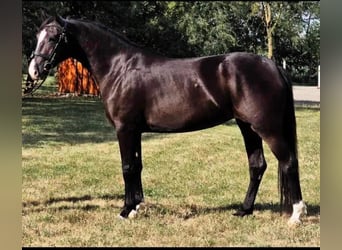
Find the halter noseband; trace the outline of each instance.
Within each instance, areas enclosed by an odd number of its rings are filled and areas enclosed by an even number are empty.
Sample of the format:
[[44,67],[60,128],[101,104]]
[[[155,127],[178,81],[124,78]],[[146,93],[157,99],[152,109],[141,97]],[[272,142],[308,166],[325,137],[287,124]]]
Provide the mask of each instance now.
[[[49,72],[51,69],[55,61],[56,51],[61,42],[67,43],[66,28],[66,21],[65,24],[59,36],[59,38],[50,55],[43,54],[37,53],[34,50],[31,54],[28,61],[28,65],[30,62],[35,56],[37,56],[41,57],[47,61],[44,64],[43,73],[44,77],[39,84],[39,80],[33,81],[28,74],[26,81],[26,86],[24,89],[24,94],[31,94],[34,92],[43,84],[47,77]],[[53,25],[49,25],[45,27],[51,27],[55,25]]]

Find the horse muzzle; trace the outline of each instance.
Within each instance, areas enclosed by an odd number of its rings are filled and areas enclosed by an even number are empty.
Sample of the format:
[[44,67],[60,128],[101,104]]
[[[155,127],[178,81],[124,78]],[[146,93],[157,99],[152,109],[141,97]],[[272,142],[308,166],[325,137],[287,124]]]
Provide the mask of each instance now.
[[52,64],[49,62],[45,62],[44,65],[39,67],[39,65],[34,61],[36,60],[32,60],[30,63],[29,67],[28,72],[32,80],[39,80],[45,78],[48,74],[52,67]]

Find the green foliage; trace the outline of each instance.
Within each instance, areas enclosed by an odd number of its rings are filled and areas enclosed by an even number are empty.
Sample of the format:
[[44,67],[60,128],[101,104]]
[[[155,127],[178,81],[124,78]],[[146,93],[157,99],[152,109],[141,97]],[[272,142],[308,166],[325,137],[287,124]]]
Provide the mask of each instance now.
[[228,17],[225,10],[226,5],[221,2],[177,2],[174,12],[170,15],[172,19],[179,19],[175,26],[177,30],[180,30],[187,38],[187,42],[193,49],[195,55],[207,55],[227,53],[229,50],[236,42],[235,38],[232,34],[228,21]]
[[[23,68],[27,68],[27,59],[35,45],[35,34],[39,26],[46,16],[59,14],[64,17],[69,16],[77,18],[84,18],[100,22],[121,33],[129,39],[142,46],[166,56],[173,57],[187,57],[226,53],[236,51],[247,51],[263,55],[267,55],[267,47],[266,30],[260,7],[260,2],[240,1],[195,1],[191,2],[185,1],[60,1],[47,4],[43,1],[22,1],[23,11]],[[287,68],[293,76],[295,81],[306,82],[317,81],[317,68],[319,64],[320,44],[320,2],[313,2],[270,2],[274,19],[276,23],[274,30],[274,55],[277,63],[281,64],[284,58],[287,63]]]

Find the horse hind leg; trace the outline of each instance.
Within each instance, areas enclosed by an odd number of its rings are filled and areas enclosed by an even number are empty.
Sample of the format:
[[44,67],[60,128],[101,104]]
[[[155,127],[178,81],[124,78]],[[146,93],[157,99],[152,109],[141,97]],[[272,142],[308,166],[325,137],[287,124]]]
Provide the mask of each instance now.
[[292,208],[292,214],[288,222],[291,225],[296,225],[301,223],[301,217],[307,213],[306,206],[302,198],[302,194],[300,184],[298,162],[297,156],[295,151],[288,144],[283,136],[271,136],[264,139],[278,160],[278,164],[279,189],[281,197],[280,202],[282,211],[284,209],[286,213],[290,214]]
[[244,122],[240,120],[236,119],[238,125],[244,138],[245,146],[248,158],[250,178],[248,189],[241,209],[233,214],[236,216],[244,216],[253,213],[255,200],[262,178],[267,166],[264,156],[262,144],[262,140],[259,135],[252,130],[250,124]]

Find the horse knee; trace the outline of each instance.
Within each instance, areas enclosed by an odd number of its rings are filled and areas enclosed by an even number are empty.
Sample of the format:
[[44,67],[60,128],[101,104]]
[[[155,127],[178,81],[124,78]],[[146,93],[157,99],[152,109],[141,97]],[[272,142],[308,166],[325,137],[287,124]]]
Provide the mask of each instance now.
[[131,176],[136,174],[140,172],[140,169],[134,164],[122,164],[122,169],[124,177],[125,176]]

